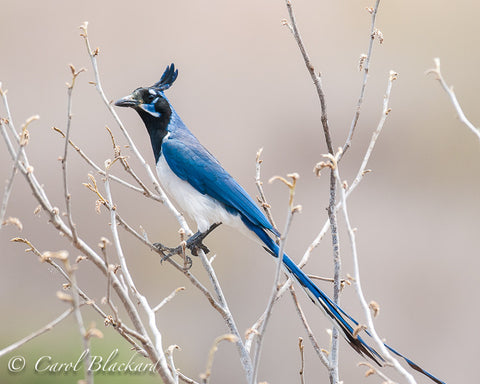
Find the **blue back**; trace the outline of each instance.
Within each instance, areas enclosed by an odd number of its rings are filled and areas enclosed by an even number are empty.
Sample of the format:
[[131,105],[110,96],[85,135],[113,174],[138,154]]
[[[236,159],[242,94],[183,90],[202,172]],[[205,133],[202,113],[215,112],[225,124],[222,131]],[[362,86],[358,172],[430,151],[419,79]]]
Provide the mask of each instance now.
[[170,122],[167,128],[169,134],[163,141],[161,149],[163,155],[170,168],[180,178],[186,181],[202,194],[210,196],[220,202],[231,214],[240,214],[243,220],[247,220],[252,224],[263,228],[275,234],[279,235],[250,196],[220,164],[216,158],[204,147],[188,129],[173,109]]

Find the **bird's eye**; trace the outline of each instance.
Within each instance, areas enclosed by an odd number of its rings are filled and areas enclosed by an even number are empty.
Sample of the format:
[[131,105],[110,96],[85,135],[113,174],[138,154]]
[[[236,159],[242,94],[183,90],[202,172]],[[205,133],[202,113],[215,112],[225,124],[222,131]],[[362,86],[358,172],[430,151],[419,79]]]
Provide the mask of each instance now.
[[146,101],[149,103],[153,102],[158,96],[156,93],[150,90],[146,95]]

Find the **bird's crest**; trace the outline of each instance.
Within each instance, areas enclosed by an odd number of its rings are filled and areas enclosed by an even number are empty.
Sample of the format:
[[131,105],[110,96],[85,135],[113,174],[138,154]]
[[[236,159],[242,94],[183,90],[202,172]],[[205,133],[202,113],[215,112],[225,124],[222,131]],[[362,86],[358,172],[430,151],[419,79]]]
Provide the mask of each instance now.
[[151,87],[158,91],[163,91],[169,88],[173,83],[176,79],[178,75],[178,69],[175,69],[175,67],[173,63],[166,67],[166,68],[160,80]]

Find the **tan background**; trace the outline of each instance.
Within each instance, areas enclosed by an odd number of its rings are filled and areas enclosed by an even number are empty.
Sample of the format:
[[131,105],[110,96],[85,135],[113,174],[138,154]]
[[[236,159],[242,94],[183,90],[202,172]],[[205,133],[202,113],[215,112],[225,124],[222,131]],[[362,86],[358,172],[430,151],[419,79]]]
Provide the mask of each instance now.
[[[187,125],[253,195],[255,152],[264,146],[263,178],[295,171],[301,175],[296,198],[304,210],[295,219],[288,242],[288,252],[297,261],[323,225],[328,201],[328,177],[315,178],[311,169],[326,151],[320,123],[317,97],[293,38],[280,21],[288,15],[283,1],[146,1],[140,2],[1,1],[0,46],[0,79],[8,94],[17,128],[33,113],[42,118],[31,126],[30,159],[55,204],[63,208],[58,157],[63,151],[63,141],[49,128],[66,126],[66,81],[70,81],[67,63],[88,68],[75,89],[72,139],[84,148],[98,164],[113,156],[104,125],[116,128],[91,84],[93,74],[77,27],[87,19],[92,45],[101,47],[99,61],[107,97],[117,99],[138,86],[155,83],[168,63],[175,62],[181,74],[168,95]],[[356,227],[364,290],[368,300],[375,299],[382,306],[377,329],[388,342],[449,383],[476,381],[479,354],[478,309],[480,145],[475,136],[460,124],[443,90],[425,71],[433,66],[433,57],[441,57],[444,73],[472,122],[480,124],[478,64],[479,54],[478,2],[464,1],[385,1],[380,8],[377,26],[384,34],[384,45],[375,47],[368,90],[353,147],[342,163],[342,177],[352,182],[378,118],[390,68],[400,73],[391,98],[392,111],[369,166],[373,171],[350,199],[351,220]],[[17,235],[30,238],[40,250],[66,249],[67,245],[46,222],[46,216],[32,217],[36,204],[23,180],[17,179],[8,214],[22,219],[24,232],[9,227],[1,231],[0,303],[0,348],[11,343],[56,317],[66,306],[54,297],[63,280],[8,239]],[[364,7],[373,5],[372,1],[295,1],[298,23],[316,68],[322,72],[335,147],[342,144],[351,121],[361,82],[357,59],[367,48],[370,18]],[[157,320],[167,345],[178,344],[177,367],[195,379],[204,369],[208,350],[215,337],[226,332],[221,319],[183,277],[167,265],[160,265],[156,257],[123,232],[122,238],[134,277],[153,304],[181,285],[188,289],[162,310]],[[218,255],[215,265],[242,333],[260,315],[269,294],[275,264],[257,245],[222,227],[206,242]],[[287,296],[276,306],[265,343],[259,379],[274,383],[298,382],[299,356],[296,345],[298,336],[306,336]],[[141,224],[153,239],[175,245],[178,226],[166,209],[117,186],[114,191],[119,210],[136,228]],[[91,169],[72,153],[69,180],[73,195],[74,217],[80,232],[94,245],[106,233],[107,213],[94,213],[94,197],[81,186]],[[31,355],[33,360],[46,353],[61,358],[80,355],[80,342],[72,317],[56,330],[17,352]],[[235,348],[223,344],[214,366],[212,383],[244,383]],[[148,161],[154,162],[146,132],[135,112],[121,109],[120,114]],[[362,378],[363,369],[355,367],[360,358],[341,343],[341,377],[346,383],[379,380]],[[5,368],[10,355],[0,359],[1,382],[74,381],[73,375],[8,375]],[[128,361],[128,347],[103,325],[93,313],[86,313],[106,334],[106,341],[94,341],[94,352],[104,354],[119,347]],[[331,254],[328,236],[308,266],[308,273],[331,276]],[[79,272],[80,283],[99,300],[104,293],[105,281],[87,264]],[[265,185],[278,222],[283,229],[287,191],[279,184]],[[327,383],[326,373],[307,342],[306,381]],[[323,346],[329,343],[324,331],[329,322],[306,300],[301,301]],[[343,275],[353,272],[346,233],[342,228]],[[361,317],[352,288],[343,295],[344,308]],[[6,180],[12,171],[4,148],[0,155],[0,180]],[[105,374],[96,379],[100,383],[121,378]],[[201,274],[197,259],[193,270]],[[327,282],[320,286],[330,292]]]

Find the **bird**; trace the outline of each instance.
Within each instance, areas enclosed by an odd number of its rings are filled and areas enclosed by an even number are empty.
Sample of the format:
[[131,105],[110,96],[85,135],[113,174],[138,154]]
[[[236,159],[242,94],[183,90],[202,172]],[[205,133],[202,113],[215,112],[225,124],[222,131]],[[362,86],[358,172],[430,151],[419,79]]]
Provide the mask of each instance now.
[[[245,189],[225,170],[217,159],[206,149],[186,126],[165,95],[165,91],[171,87],[179,74],[173,63],[167,66],[159,81],[148,87],[139,87],[129,95],[115,102],[116,106],[133,108],[139,115],[148,131],[155,161],[157,173],[161,184],[182,210],[196,222],[197,232],[186,241],[188,247],[195,256],[200,250],[208,252],[208,248],[202,242],[209,233],[221,224],[225,224],[255,237],[272,256],[279,257],[279,247],[275,240],[279,238],[280,234],[269,221],[266,216]],[[300,285],[310,298],[339,330],[350,346],[361,355],[370,359],[380,366],[384,366],[386,359],[367,342],[367,338],[371,336],[367,329],[358,335],[359,323],[331,299],[284,253],[282,257],[284,270]],[[386,348],[402,359],[412,368],[439,384],[446,384],[391,347],[385,344]]]

